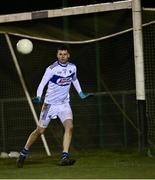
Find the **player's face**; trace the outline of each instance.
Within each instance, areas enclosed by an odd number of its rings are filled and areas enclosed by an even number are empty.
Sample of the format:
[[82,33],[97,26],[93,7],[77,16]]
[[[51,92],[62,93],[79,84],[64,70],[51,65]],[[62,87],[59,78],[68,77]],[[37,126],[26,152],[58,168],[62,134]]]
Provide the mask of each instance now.
[[57,55],[58,60],[59,62],[64,64],[65,63],[67,62],[70,56],[70,55],[67,50],[58,50]]

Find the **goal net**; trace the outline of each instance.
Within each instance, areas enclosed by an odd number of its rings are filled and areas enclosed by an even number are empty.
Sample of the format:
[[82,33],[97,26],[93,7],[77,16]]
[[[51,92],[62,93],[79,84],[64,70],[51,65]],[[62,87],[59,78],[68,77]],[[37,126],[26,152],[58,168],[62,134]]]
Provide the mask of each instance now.
[[150,145],[154,148],[155,138],[155,110],[154,112],[155,104],[155,94],[154,90],[155,86],[155,62],[154,64],[155,54],[154,50],[155,46],[155,9],[151,8],[144,8],[143,11],[143,18],[144,18],[146,22],[143,27],[144,45],[144,51],[145,65],[145,69],[146,87],[146,93],[147,109],[148,127],[148,133],[149,141]]
[[[132,22],[131,1],[123,1],[115,3],[107,3],[99,6],[93,5],[89,6],[79,7],[78,12],[75,7],[61,10],[50,11],[39,13],[29,13],[20,15],[20,22],[12,22],[14,18],[18,19],[18,14],[10,16],[10,18],[2,16],[1,21],[8,19],[7,23],[2,23],[0,27],[1,34],[0,37],[1,41],[0,48],[1,69],[0,74],[1,78],[0,89],[1,124],[0,151],[10,151],[15,150],[19,151],[23,146],[28,136],[36,126],[32,112],[26,97],[13,61],[5,34],[8,34],[14,52],[23,76],[24,81],[31,98],[35,96],[37,87],[41,79],[46,67],[56,60],[56,50],[62,43],[68,45],[71,50],[71,61],[77,65],[78,71],[78,78],[84,92],[96,92],[96,96],[87,100],[83,101],[79,98],[74,88],[71,88],[71,105],[73,110],[74,120],[74,134],[71,148],[77,149],[96,148],[102,147],[107,148],[123,148],[138,147],[139,123],[135,87],[135,75],[134,58],[133,41]],[[63,127],[58,119],[51,122],[45,133],[46,140],[50,149],[58,151],[61,150],[62,144]],[[28,38],[33,42],[34,48],[32,53],[25,56],[17,52],[16,48],[16,44],[20,38]],[[41,140],[38,140],[31,150],[43,152],[43,146]],[[34,109],[38,117],[41,109],[41,105],[34,105]],[[80,13],[75,15],[75,11]],[[21,19],[26,17],[29,19]]]

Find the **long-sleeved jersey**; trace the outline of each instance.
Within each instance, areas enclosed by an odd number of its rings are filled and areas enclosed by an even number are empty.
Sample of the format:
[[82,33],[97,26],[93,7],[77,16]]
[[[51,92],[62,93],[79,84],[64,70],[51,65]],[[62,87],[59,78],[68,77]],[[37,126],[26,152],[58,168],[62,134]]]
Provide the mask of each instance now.
[[53,64],[46,68],[46,70],[40,83],[37,90],[37,96],[41,97],[43,93],[43,91],[47,83],[48,83],[47,92],[46,90],[45,98],[44,102],[48,104],[53,104],[55,105],[65,103],[70,101],[70,97],[69,92],[71,84],[72,82],[77,92],[79,93],[82,91],[78,80],[76,74],[76,67],[74,64],[67,62],[66,64],[62,64],[58,61],[57,61],[53,63]]

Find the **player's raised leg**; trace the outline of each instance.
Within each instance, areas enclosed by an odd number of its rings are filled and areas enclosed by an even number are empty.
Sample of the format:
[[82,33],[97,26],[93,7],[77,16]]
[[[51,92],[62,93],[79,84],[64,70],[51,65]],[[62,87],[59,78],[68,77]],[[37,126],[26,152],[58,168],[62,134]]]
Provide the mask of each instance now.
[[28,156],[30,147],[34,144],[34,143],[41,135],[42,134],[43,134],[45,130],[46,129],[38,126],[37,127],[33,132],[32,132],[28,138],[28,139],[24,148],[21,150],[20,155],[17,160],[16,163],[18,168],[22,168],[24,164],[25,158]]

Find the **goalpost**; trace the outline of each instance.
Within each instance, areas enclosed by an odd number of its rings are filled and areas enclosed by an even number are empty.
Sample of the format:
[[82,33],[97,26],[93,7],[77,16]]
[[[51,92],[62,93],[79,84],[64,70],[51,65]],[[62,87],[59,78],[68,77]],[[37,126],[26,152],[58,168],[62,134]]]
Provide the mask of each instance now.
[[[140,137],[140,147],[139,145],[140,150],[144,150],[147,145],[147,140],[146,136],[147,132],[146,121],[145,115],[146,115],[145,105],[146,107],[145,96],[144,66],[143,49],[143,43],[142,30],[141,7],[140,0],[124,0],[126,1],[121,1],[110,3],[103,3],[91,5],[74,7],[52,10],[47,10],[13,14],[9,15],[0,15],[0,23],[5,23],[23,21],[29,21],[37,19],[51,18],[68,16],[93,13],[122,10],[123,9],[132,9],[133,26],[134,48],[135,65],[136,93],[136,98],[138,103],[139,113],[139,122],[141,122],[139,135]],[[32,113],[36,124],[38,120],[35,110],[31,101],[29,93],[25,84],[24,78],[22,75],[20,67],[17,62],[17,60],[9,38],[9,34],[16,35],[22,37],[29,37],[33,39],[42,39],[42,38],[35,37],[22,34],[14,33],[5,33],[5,35],[10,51],[12,55],[12,60],[13,60],[20,80],[23,88]],[[77,42],[79,41],[73,41],[67,40],[69,41],[54,40],[53,42],[73,44],[87,43],[94,42],[97,40],[102,40],[108,37],[103,37],[99,38]],[[51,155],[45,138],[43,134],[42,139],[47,155]],[[48,39],[43,39],[45,41],[52,41]],[[116,35],[118,34],[114,34],[114,36]]]
[[140,133],[139,136],[140,140],[139,149],[141,150],[145,150],[147,147],[147,128],[146,109],[145,88],[144,66],[143,44],[142,25],[141,3],[141,1],[139,0],[133,0],[132,3],[133,30],[134,46],[135,73],[136,83],[136,98],[138,102],[139,118]]

